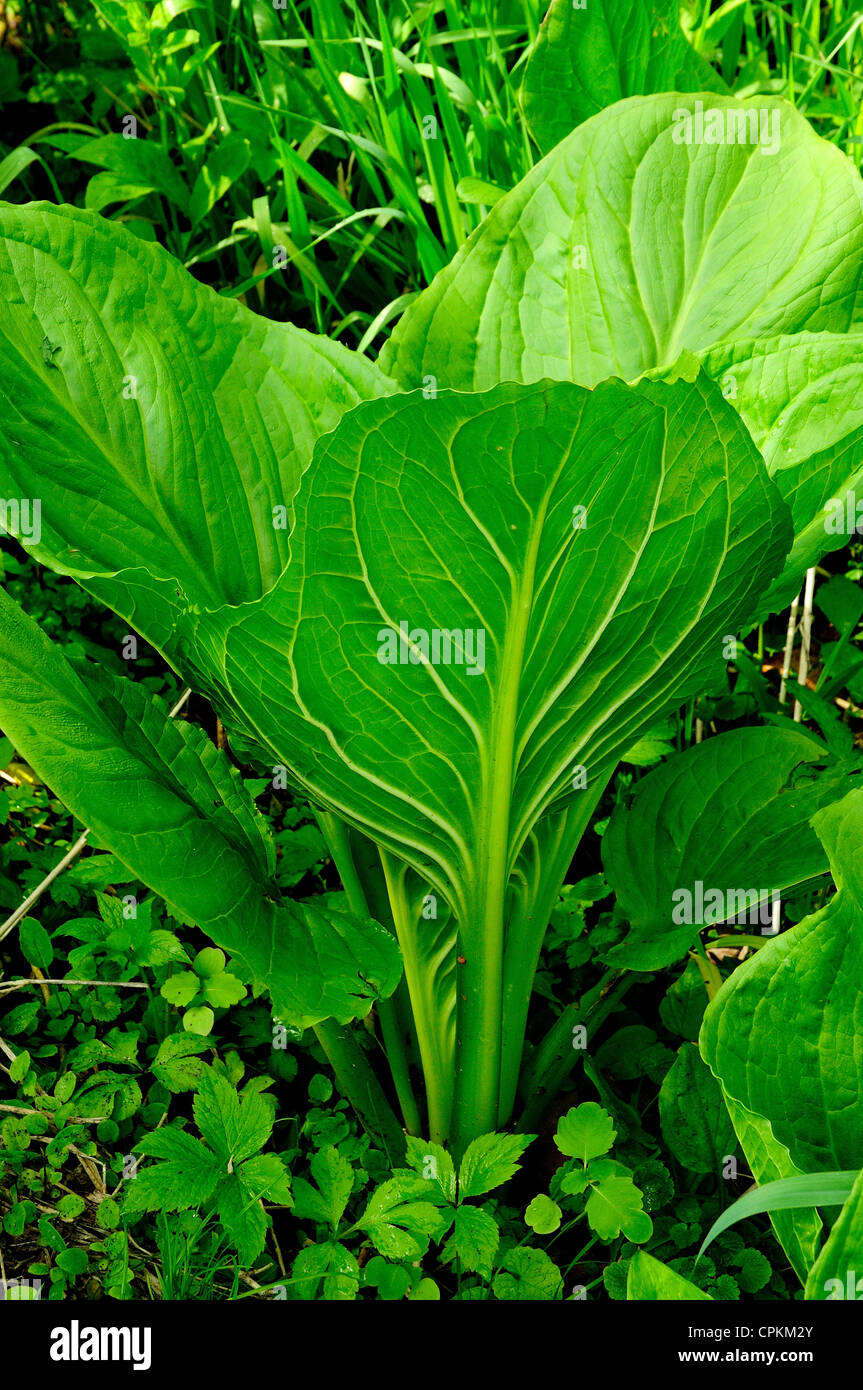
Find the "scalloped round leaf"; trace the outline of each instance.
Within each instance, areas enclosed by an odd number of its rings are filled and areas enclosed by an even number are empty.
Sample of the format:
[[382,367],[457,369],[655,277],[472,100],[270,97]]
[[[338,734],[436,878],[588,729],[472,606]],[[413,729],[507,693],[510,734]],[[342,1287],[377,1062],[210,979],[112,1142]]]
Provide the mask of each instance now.
[[551,1234],[560,1227],[562,1219],[562,1213],[558,1204],[545,1194],[538,1194],[528,1205],[525,1211],[525,1222],[537,1235],[544,1235]]
[[183,1028],[188,1032],[204,1037],[208,1036],[211,1032],[215,1021],[215,1016],[212,1008],[205,1006],[196,1006],[186,1010],[183,1016]]
[[573,1107],[559,1119],[554,1141],[559,1150],[566,1155],[578,1159],[584,1164],[607,1153],[611,1148],[617,1135],[611,1115],[596,1102],[584,1102],[577,1107]]

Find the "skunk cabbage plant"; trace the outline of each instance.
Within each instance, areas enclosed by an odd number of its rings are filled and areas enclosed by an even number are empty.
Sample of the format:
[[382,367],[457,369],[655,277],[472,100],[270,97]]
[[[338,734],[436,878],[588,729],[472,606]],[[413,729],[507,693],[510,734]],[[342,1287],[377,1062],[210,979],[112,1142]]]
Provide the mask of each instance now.
[[[572,112],[564,137],[494,209],[444,271],[409,305],[377,365],[337,344],[264,319],[201,286],[166,253],[94,214],[42,204],[0,210],[0,492],[42,501],[41,535],[20,536],[40,561],[74,578],[160,651],[185,682],[211,699],[243,760],[282,773],[316,811],[343,884],[350,910],[284,899],[275,884],[271,845],[238,775],[199,732],[173,724],[142,688],[65,657],[6,596],[0,596],[0,726],[69,808],[139,877],[227,949],[284,1021],[316,1029],[363,1120],[396,1148],[402,1127],[462,1150],[472,1138],[512,1121],[539,1082],[522,1057],[532,987],[548,919],[581,838],[617,765],[640,736],[722,670],[723,641],[744,628],[834,542],[822,524],[830,499],[851,497],[863,468],[863,421],[854,387],[863,323],[863,189],[853,166],[784,103],[706,93],[628,96],[603,110]],[[824,820],[851,776],[808,735],[759,729],[744,752],[773,769],[755,820],[802,765],[812,774],[786,811],[773,851],[777,882],[823,872],[835,849]],[[608,868],[629,918],[635,969],[679,958],[692,939],[673,934],[627,854],[626,815],[663,819],[671,792],[651,811],[646,788],[612,823]],[[722,768],[694,749],[663,774],[717,812]],[[401,1110],[399,1122],[349,1025],[374,1010]],[[739,1077],[743,1043],[738,1052],[726,1077],[720,1043],[704,1043],[738,1118],[767,1102]],[[548,29],[526,71],[533,128],[558,133],[542,114]],[[656,72],[698,72],[675,40]],[[666,883],[693,867],[665,861]]]

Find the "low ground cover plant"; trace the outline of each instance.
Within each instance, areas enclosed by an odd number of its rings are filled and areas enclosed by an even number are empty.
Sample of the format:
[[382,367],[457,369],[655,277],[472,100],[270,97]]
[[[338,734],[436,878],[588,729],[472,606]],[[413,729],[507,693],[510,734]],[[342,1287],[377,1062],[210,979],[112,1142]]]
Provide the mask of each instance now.
[[[180,197],[185,164],[143,135],[112,134],[73,153],[108,166],[82,207],[38,201],[0,205],[0,482],[6,528],[35,560],[111,610],[126,666],[148,651],[166,675],[129,680],[120,663],[57,632],[27,592],[0,591],[0,723],[9,749],[89,832],[106,870],[93,913],[18,928],[53,1031],[39,1050],[7,1049],[26,1101],[2,1123],[10,1234],[33,1226],[53,1257],[32,1262],[57,1298],[92,1265],[38,1209],[32,1147],[44,1144],[54,1185],[71,1151],[93,1166],[92,1122],[125,1192],[101,1182],[93,1257],[108,1292],[124,1298],[152,1274],[128,1227],[155,1212],[164,1296],[238,1296],[240,1270],[269,1259],[249,1288],[295,1298],[631,1298],[836,1297],[860,1253],[862,1098],[853,1027],[861,1006],[860,754],[852,733],[863,599],[853,578],[825,569],[853,539],[863,468],[859,386],[863,336],[863,184],[855,164],[786,100],[734,94],[669,13],[608,4],[604,31],[624,56],[613,81],[578,27],[599,21],[556,0],[507,76],[525,167],[468,187],[469,224],[418,256],[425,288],[370,306],[373,334],[356,348],[261,313],[195,279],[193,245],[205,217],[249,165],[225,138]],[[834,576],[817,591],[831,634],[814,692],[800,679],[797,718],[765,677],[765,638],[804,584],[809,625],[815,567]],[[178,183],[168,246],[106,210]],[[294,1116],[281,1149],[273,1085],[294,1083],[313,1058],[306,1100],[331,1109]],[[247,1057],[218,1036],[231,1011],[242,1012],[245,1046],[279,1058],[245,1080]],[[73,978],[106,988],[92,1006],[47,970],[63,937]],[[217,715],[216,737],[172,708],[184,687]],[[664,1150],[645,1126],[640,1088],[653,1087]],[[306,1231],[288,1272],[282,1253],[283,1219]],[[120,187],[129,158],[156,169],[151,181]],[[144,1017],[122,1028],[138,983],[150,992]],[[22,821],[41,805],[10,775]],[[272,230],[263,277],[286,264]],[[164,1124],[174,1096],[193,1098],[186,1117]],[[11,1037],[36,1022],[16,998]],[[746,1242],[758,1216],[770,1256]],[[549,1173],[520,1166],[545,1145]],[[730,1205],[741,1170],[757,1190]],[[280,136],[278,158],[292,167],[301,156]],[[377,358],[364,349],[395,322]],[[577,1061],[586,1084],[566,1098]]]

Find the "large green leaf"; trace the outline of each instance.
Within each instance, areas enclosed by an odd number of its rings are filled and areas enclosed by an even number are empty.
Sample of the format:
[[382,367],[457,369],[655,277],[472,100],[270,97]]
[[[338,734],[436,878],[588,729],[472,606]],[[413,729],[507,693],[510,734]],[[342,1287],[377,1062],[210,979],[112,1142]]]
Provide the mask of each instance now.
[[[9,303],[4,351],[18,391],[7,434],[8,491],[46,497],[42,557],[82,579],[165,651],[257,745],[283,763],[316,800],[410,864],[460,921],[459,946],[471,948],[459,998],[488,1013],[472,1036],[486,1052],[499,1049],[505,897],[517,866],[537,884],[523,888],[510,956],[519,968],[505,986],[514,1018],[520,1019],[547,915],[535,863],[543,844],[561,861],[620,754],[647,725],[703,680],[723,632],[734,626],[777,570],[789,537],[786,513],[735,413],[707,379],[674,385],[509,388],[478,401],[455,395],[368,403],[345,416],[296,490],[312,444],[360,394],[385,390],[385,378],[331,346],[317,375],[314,341],[246,316],[198,287],[163,254],[74,213],[38,208],[4,212]],[[380,664],[380,632],[404,622],[430,632],[466,631],[487,643],[477,664]],[[455,940],[448,928],[436,932],[433,1040],[449,1047]],[[298,449],[291,431],[296,402],[277,373],[271,397],[262,387],[271,332],[279,367],[289,344],[313,418]],[[276,488],[287,512],[298,512],[289,552],[268,508]],[[332,361],[353,381],[330,407]],[[121,367],[137,388],[127,396],[110,389]],[[52,432],[61,443],[59,474],[47,461]]]
[[41,499],[41,538],[29,547],[40,560],[79,579],[182,667],[190,615],[203,608],[254,600],[273,585],[288,560],[287,513],[316,441],[354,404],[388,389],[375,367],[331,341],[264,319],[201,285],[164,250],[91,213],[45,204],[1,205],[0,210],[0,369],[5,387],[0,408],[0,496]]
[[815,814],[812,822],[827,852],[838,891],[825,908],[765,945],[753,960],[738,968],[707,1009],[701,1035],[701,1053],[719,1079],[726,1094],[769,1122],[776,1140],[786,1148],[793,1163],[803,1172],[858,1169],[863,1145],[863,1072],[860,1041],[863,1034],[863,864],[859,852],[863,829],[863,791],[857,790]]
[[692,1043],[684,1043],[662,1082],[659,1095],[659,1112],[663,1137],[669,1149],[684,1167],[693,1172],[721,1174],[724,1160],[733,1153],[735,1143],[733,1126],[729,1118],[720,1086],[699,1055],[697,1048]]
[[807,1279],[805,1295],[807,1300],[818,1301],[859,1300],[863,1286],[863,1170],[861,1170],[820,1254]]
[[[455,1098],[464,1138],[494,1128],[510,1107],[526,1005],[548,911],[523,911],[506,930],[508,890],[516,870],[532,872],[527,847],[546,811],[574,817],[553,856],[561,880],[590,810],[616,762],[640,732],[702,681],[720,655],[719,634],[732,629],[778,565],[789,538],[787,516],[739,419],[703,375],[696,384],[608,383],[591,392],[567,383],[499,387],[478,396],[399,397],[358,406],[318,448],[298,494],[290,565],[279,584],[261,603],[202,616],[197,639],[222,698],[258,742],[293,773],[312,798],[409,864],[453,912],[459,932],[442,943],[448,953],[458,950],[458,1029],[467,1029],[484,1093],[482,1107]],[[545,866],[523,901],[542,904]],[[511,1038],[499,1088],[500,1042]],[[444,991],[428,1007],[445,1011],[452,996]],[[468,1066],[468,1048],[456,1049],[456,1069]],[[400,624],[418,635],[401,643]],[[442,1015],[432,1031],[446,1041]],[[432,634],[446,634],[436,656]]]
[[[788,539],[787,520],[748,437],[731,409],[703,376],[696,385],[606,384],[591,392],[568,384],[497,388],[480,396],[401,397],[360,406],[319,447],[297,498],[297,524],[289,569],[261,604],[205,616],[199,632],[226,693],[242,709],[252,732],[298,775],[315,798],[414,866],[445,897],[469,931],[467,905],[485,892],[475,878],[488,851],[507,875],[544,810],[579,799],[572,768],[583,764],[589,783],[609,770],[643,727],[672,705],[719,659],[720,641],[777,565]],[[393,642],[396,665],[382,662],[387,634],[403,623],[422,633],[461,631],[484,643],[483,660],[424,659],[421,647]]]
[[230,763],[196,727],[174,720],[134,682],[117,680],[89,663],[70,663],[27,616],[0,589],[0,725],[55,793],[129,869],[240,961],[255,984],[269,989],[276,1014],[303,1028],[334,1016],[340,1023],[367,1014],[375,999],[393,992],[402,970],[394,937],[376,923],[317,908],[311,903],[280,902],[273,874],[274,856],[263,824]]
[[553,0],[527,61],[522,95],[527,124],[544,153],[548,151],[584,120],[623,98],[644,93],[728,91],[726,85],[707,61],[690,46],[680,26],[678,0],[593,0],[577,9],[570,0]]
[[[611,964],[642,970],[660,969],[683,957],[700,925],[724,921],[744,910],[751,914],[761,902],[769,904],[771,895],[827,871],[827,855],[809,821],[818,809],[842,798],[853,784],[849,773],[811,732],[790,725],[733,729],[667,760],[639,781],[630,799],[617,805],[602,844],[603,866],[630,928],[627,938],[603,957]],[[685,891],[694,910],[684,921]],[[715,890],[723,896],[723,909],[710,896]],[[753,929],[761,931],[758,916]]]
[[[725,1092],[727,1109],[751,1173],[759,1187],[778,1180],[804,1176],[803,1170],[794,1163],[786,1146],[778,1141],[768,1120],[763,1116],[755,1114]],[[815,1208],[774,1209],[770,1214],[770,1221],[802,1284],[819,1248],[822,1222]]]
[[[819,138],[802,116],[785,103],[762,97],[743,102],[720,96],[672,95],[629,97],[581,124],[499,202],[454,259],[406,311],[381,357],[381,366],[408,389],[432,377],[440,387],[483,389],[503,380],[569,379],[589,386],[612,375],[632,380],[649,369],[670,368],[685,350],[701,354],[717,344],[803,330],[845,332],[863,299],[863,183],[849,160],[834,146]],[[751,144],[676,143],[686,133],[680,113],[694,117],[698,102],[732,120],[763,117],[768,138],[778,121],[776,152]]]
[[[762,947],[755,958],[737,969],[708,1008],[700,1038],[701,1053],[721,1082],[730,1116],[758,1185],[811,1173],[854,1168],[863,1142],[863,1091],[858,1042],[863,1011],[863,888],[859,867],[859,845],[863,816],[863,792],[856,790],[814,814],[812,824],[824,847],[839,891],[823,910]],[[802,1282],[817,1255],[820,1221],[815,1211],[776,1211],[770,1218]]]
[[848,334],[806,333],[742,342],[710,352],[704,360],[705,369],[722,385],[723,393],[740,413],[762,455],[770,473],[791,508],[796,540],[782,576],[765,600],[765,606],[775,612],[795,594],[805,569],[819,562],[823,554],[846,545],[857,522],[863,523],[863,398],[860,387],[863,364],[863,335],[859,330]]

